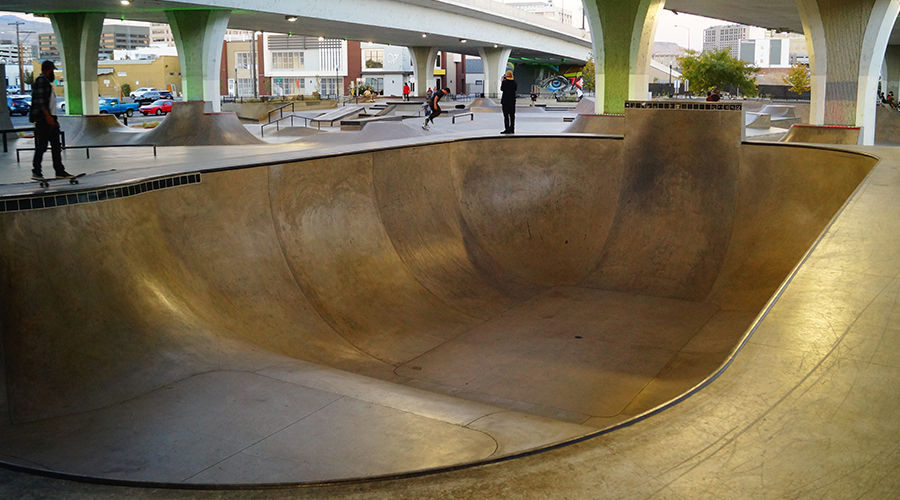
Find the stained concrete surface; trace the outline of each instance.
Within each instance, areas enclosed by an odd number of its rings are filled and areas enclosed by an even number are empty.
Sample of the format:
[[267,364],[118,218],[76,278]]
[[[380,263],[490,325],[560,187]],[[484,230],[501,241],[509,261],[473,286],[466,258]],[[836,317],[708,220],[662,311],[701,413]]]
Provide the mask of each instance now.
[[844,145],[858,145],[861,138],[862,132],[860,127],[833,126],[827,125],[822,126],[793,124],[780,142],[799,143],[835,144]]
[[[557,494],[564,497],[583,496],[586,491],[590,497],[620,497],[656,491],[655,496],[696,496],[698,491],[719,491],[718,497],[722,497],[722,490],[715,490],[706,477],[712,476],[733,489],[737,488],[720,474],[698,473],[696,477],[703,482],[696,484],[690,482],[691,474],[685,474],[684,479],[673,483],[663,464],[671,460],[676,460],[681,450],[689,454],[704,442],[700,435],[712,440],[718,429],[728,429],[714,418],[720,413],[709,409],[723,406],[721,401],[704,397],[709,394],[722,395],[712,390],[728,379],[729,373],[743,376],[746,369],[738,362],[746,353],[742,353],[731,368],[709,388],[695,395],[684,403],[649,420],[602,438],[583,444],[531,458],[524,458],[511,463],[417,479],[381,484],[300,491],[290,490],[236,493],[234,497],[354,497],[389,496],[403,498],[415,498],[440,496],[465,497],[480,497],[485,494],[510,497],[517,496],[531,497]],[[753,386],[758,390],[751,392],[740,392],[744,384],[730,384],[726,387],[749,399],[743,404],[726,405],[729,412],[720,419],[737,417],[741,413],[752,413],[772,399],[760,396],[759,388],[776,392],[785,386],[781,384],[765,384],[766,380],[789,376],[769,366],[762,371],[758,370],[747,377],[747,386]],[[149,490],[115,489],[64,484],[54,481],[39,481],[37,486],[30,479],[13,476],[7,486],[10,492],[21,491],[14,488],[24,487],[33,492],[65,491],[72,495],[91,495],[124,494],[150,498],[161,493]],[[846,280],[832,279],[822,281],[815,294],[790,301],[790,308],[802,310],[818,300],[824,290],[831,290],[835,287],[848,289],[840,300],[858,301],[867,295],[866,289],[852,288]],[[741,258],[732,266],[726,258],[724,267],[732,272],[746,272],[747,276],[755,276],[753,266],[747,266],[748,260]],[[681,446],[668,447],[653,438],[662,438],[668,434],[682,441]],[[683,415],[683,409],[701,401],[708,404],[696,415]],[[674,429],[663,432],[671,422],[666,418],[670,415],[679,415],[688,427],[676,424]],[[757,230],[768,231],[768,219],[752,217],[746,220],[762,224]],[[752,357],[753,363],[776,362],[780,359],[775,356]],[[162,493],[180,497],[196,496],[203,499],[205,493],[169,492]],[[827,154],[819,152],[820,160],[813,159],[808,162],[810,169],[817,169],[822,159],[830,158]],[[747,179],[768,185],[771,181],[752,172]],[[704,433],[675,433],[683,428],[687,430],[698,426],[699,421]],[[818,457],[821,452],[813,446],[801,451],[811,457]],[[884,356],[885,351],[868,341],[868,351]],[[856,261],[841,248],[840,259],[849,264]],[[785,186],[783,190],[769,194],[774,198],[790,193],[791,189]],[[761,495],[775,491],[771,477]],[[753,155],[767,156],[764,148],[750,148]],[[788,325],[797,324],[797,314],[787,316]],[[758,255],[765,262],[772,262],[772,258],[763,252]],[[796,215],[795,200],[785,208]],[[753,485],[744,484],[739,491],[752,491]],[[761,289],[756,296],[764,300],[768,295]],[[798,151],[798,157],[814,152],[819,150]],[[877,262],[882,267],[886,265],[883,257],[870,262]],[[877,309],[884,312],[890,301],[886,301]],[[647,436],[641,433],[635,434],[637,428],[651,433]],[[848,308],[848,314],[852,315],[859,305]],[[751,230],[747,232],[748,241],[754,241]],[[784,348],[794,349],[793,343],[784,343]],[[731,298],[739,304],[744,302],[743,298]],[[622,443],[612,447],[616,452],[612,453],[609,443]],[[818,206],[819,202],[802,205],[808,207]],[[840,461],[832,461],[833,467],[840,467]],[[530,275],[540,276],[535,267]],[[621,474],[631,468],[631,476]],[[766,459],[773,460],[778,458],[767,454]],[[856,232],[855,224],[851,222],[849,227]],[[835,327],[840,328],[841,321],[835,321]],[[746,443],[745,449],[752,448],[752,443]],[[640,469],[633,468],[634,464],[640,464]],[[820,397],[821,391],[811,395]],[[766,321],[776,316],[771,313]],[[761,284],[767,281],[763,278],[759,278]],[[778,456],[791,456],[791,452]],[[719,293],[727,298],[729,293]],[[813,239],[817,231],[812,229]],[[773,343],[771,337],[765,342]],[[798,175],[797,182],[804,178]],[[775,207],[753,207],[770,209]],[[727,464],[720,469],[727,470]]]

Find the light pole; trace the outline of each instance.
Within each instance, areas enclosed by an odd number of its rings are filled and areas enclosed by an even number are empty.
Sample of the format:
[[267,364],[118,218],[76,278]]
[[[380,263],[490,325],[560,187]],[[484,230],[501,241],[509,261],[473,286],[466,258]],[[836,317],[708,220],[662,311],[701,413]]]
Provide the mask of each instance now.
[[691,50],[691,29],[688,27],[681,25],[676,25],[673,27],[686,29],[688,32],[688,50]]

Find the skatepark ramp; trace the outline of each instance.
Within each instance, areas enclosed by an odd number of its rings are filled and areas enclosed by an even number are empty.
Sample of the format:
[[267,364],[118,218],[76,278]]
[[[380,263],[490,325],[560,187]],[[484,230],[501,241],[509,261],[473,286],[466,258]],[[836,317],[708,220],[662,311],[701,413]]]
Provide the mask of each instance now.
[[235,113],[203,113],[204,101],[199,101],[173,102],[172,110],[158,126],[142,135],[140,139],[140,144],[152,144],[160,146],[234,145],[266,144],[265,142],[250,133],[242,124]]
[[103,114],[101,115],[66,116],[59,117],[61,127],[66,133],[66,144],[73,146],[99,146],[132,144],[140,141],[146,132],[140,129],[135,129],[125,126],[115,115]]
[[340,123],[341,120],[350,117],[355,117],[366,110],[363,106],[355,105],[351,105],[338,108],[332,111],[323,114],[311,119],[310,124],[317,125],[334,126],[335,122]]
[[178,486],[310,482],[373,477],[476,463],[581,437],[649,411],[694,387],[721,366],[771,296],[877,160],[867,155],[787,144],[741,144],[741,111],[626,109],[624,137],[569,136],[468,138],[372,150],[343,148],[338,156],[301,156],[234,169],[207,164],[179,178],[140,179],[135,185],[74,194],[72,205],[9,199],[0,218],[0,335],[0,453],[3,461],[30,468],[119,481],[150,481]]

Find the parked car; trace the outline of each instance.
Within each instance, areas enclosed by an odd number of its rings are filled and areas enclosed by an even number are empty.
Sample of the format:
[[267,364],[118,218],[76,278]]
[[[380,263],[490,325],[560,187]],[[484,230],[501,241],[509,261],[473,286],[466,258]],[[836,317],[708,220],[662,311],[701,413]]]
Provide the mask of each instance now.
[[152,91],[153,92],[159,92],[159,90],[155,88],[151,87],[143,87],[135,90],[130,93],[129,96],[134,99],[141,97],[144,93]]
[[7,102],[10,114],[13,115],[20,114],[24,116],[28,114],[30,109],[30,105],[24,99],[20,98],[8,98]]
[[66,113],[66,107],[65,100],[63,99],[57,99],[57,107],[58,115],[65,115]]
[[11,85],[6,87],[7,94],[19,94],[20,92],[20,87],[17,85]]
[[118,117],[122,114],[131,117],[133,113],[139,109],[138,104],[132,103],[121,103],[118,99],[112,98],[104,98],[99,100],[99,114],[113,114]]
[[148,91],[135,98],[134,97],[134,101],[140,105],[144,105],[149,104],[157,100],[161,99],[160,91]]
[[150,104],[146,105],[140,107],[139,111],[144,115],[153,114],[157,115],[164,114],[171,112],[172,106],[173,101],[169,100],[157,100]]
[[174,96],[173,95],[170,91],[165,90],[161,90],[159,91],[160,97],[161,99],[174,100]]

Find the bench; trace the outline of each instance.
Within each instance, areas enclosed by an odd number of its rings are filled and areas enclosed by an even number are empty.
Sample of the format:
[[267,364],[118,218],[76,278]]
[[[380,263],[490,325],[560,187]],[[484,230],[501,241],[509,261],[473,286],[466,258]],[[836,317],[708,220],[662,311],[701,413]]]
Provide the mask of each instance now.
[[[86,153],[86,158],[90,159],[90,154],[89,152],[91,148],[105,148],[128,147],[152,147],[154,157],[157,156],[157,146],[154,144],[121,144],[119,145],[103,145],[81,146],[64,146],[63,144],[62,150],[75,149],[85,149]],[[32,147],[30,148],[17,148],[16,152],[17,162],[20,162],[20,151],[33,151],[37,148]]]
[[455,124],[457,118],[467,117],[471,117],[470,118],[472,122],[474,119],[474,114],[471,112],[466,112],[468,113],[464,113],[454,114],[452,117],[452,123]]
[[[2,135],[3,152],[6,153],[8,152],[8,143],[7,134],[12,133],[18,134],[20,132],[34,132],[36,127],[24,127],[22,128],[4,129],[0,130],[0,135]],[[65,148],[65,132],[61,130],[60,132],[61,144]]]

